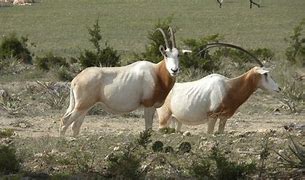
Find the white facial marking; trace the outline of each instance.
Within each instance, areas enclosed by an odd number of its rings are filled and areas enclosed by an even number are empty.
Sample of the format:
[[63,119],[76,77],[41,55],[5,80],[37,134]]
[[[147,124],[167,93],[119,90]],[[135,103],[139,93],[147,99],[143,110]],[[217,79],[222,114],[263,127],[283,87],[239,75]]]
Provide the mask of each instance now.
[[165,52],[167,57],[165,57],[165,59],[166,67],[171,76],[176,76],[179,72],[179,59],[178,57],[179,53],[177,49],[175,48],[171,49],[170,51],[170,49],[166,49]]
[[264,68],[261,68],[256,71],[260,74],[261,74],[262,78],[261,76],[261,81],[260,88],[266,90],[270,91],[274,91],[279,92],[280,90],[280,89],[277,83],[272,79],[270,74],[268,70]]

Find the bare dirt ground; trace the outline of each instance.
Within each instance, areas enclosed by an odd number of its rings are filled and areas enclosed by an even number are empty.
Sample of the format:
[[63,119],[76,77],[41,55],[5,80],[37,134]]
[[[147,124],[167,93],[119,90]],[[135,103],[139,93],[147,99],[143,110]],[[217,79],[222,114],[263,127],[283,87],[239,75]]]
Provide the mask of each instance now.
[[[68,104],[68,98],[62,103],[62,107],[55,109],[46,104],[49,97],[45,91],[38,86],[36,82],[27,82],[23,83],[16,82],[12,83],[6,83],[0,84],[1,89],[5,89],[10,95],[17,106],[23,106],[22,108],[18,107],[10,107],[10,109],[22,109],[15,112],[10,112],[6,109],[0,108],[0,127],[14,129],[20,137],[31,137],[50,136],[55,137],[59,136],[58,130],[60,125],[60,118],[64,113]],[[290,113],[281,102],[278,95],[264,92],[259,90],[244,104],[241,107],[233,117],[229,119],[225,128],[226,132],[245,132],[249,131],[262,132],[271,129],[278,131],[284,131],[284,126],[294,124],[298,126],[305,125],[305,117],[304,113]],[[81,129],[81,134],[98,134],[99,132],[114,133],[138,133],[144,130],[144,121],[142,108],[133,113],[126,115],[114,115],[103,113],[100,115],[87,115]],[[201,134],[206,133],[206,124],[196,126],[183,126],[181,131],[188,131],[194,134]],[[158,121],[156,116],[154,122],[154,130],[158,130]],[[71,130],[67,130],[67,135],[71,134]],[[217,123],[214,129],[217,130]]]
[[[241,113],[237,113],[232,119],[228,120],[226,127],[226,132],[246,132],[250,131],[259,132],[264,132],[271,129],[282,132],[285,131],[284,126],[296,123],[297,125],[301,125],[305,124],[305,114],[293,115],[286,115],[280,114],[276,115],[272,114],[262,114],[248,115]],[[0,124],[1,128],[14,129],[18,136],[23,137],[36,137],[47,136],[58,137],[59,135],[58,131],[60,124],[59,117],[60,119],[60,114],[50,114],[47,116],[25,117],[19,118],[6,117],[0,116]],[[98,134],[102,132],[111,133],[131,133],[135,134],[144,130],[144,121],[143,117],[135,118],[115,116],[89,115],[86,118],[84,123],[81,128],[81,134]],[[194,134],[198,134],[198,135],[206,133],[206,124],[195,126],[183,126],[182,131],[188,131]],[[158,123],[155,117],[153,130],[158,130]],[[68,137],[72,132],[68,129],[67,133]]]
[[[22,171],[36,173],[43,173],[48,175],[65,174],[72,174],[91,171],[103,173],[108,162],[105,158],[124,143],[134,141],[144,129],[144,120],[142,108],[126,115],[115,115],[102,112],[98,106],[94,107],[90,114],[86,116],[80,134],[77,138],[71,138],[72,133],[69,128],[64,138],[59,137],[60,118],[64,113],[68,105],[68,84],[64,83],[59,84],[39,82],[8,82],[0,84],[0,88],[6,91],[10,95],[6,100],[0,99],[0,130],[13,130],[14,134],[11,139],[1,139],[1,143],[13,143],[17,149],[17,154],[22,160]],[[253,162],[260,162],[260,154],[264,149],[263,140],[267,135],[270,139],[271,153],[264,168],[268,170],[263,177],[282,179],[289,177],[301,177],[305,176],[302,171],[296,173],[290,169],[280,168],[278,152],[283,152],[290,154],[288,145],[289,139],[285,127],[291,130],[290,132],[300,143],[304,144],[305,126],[305,112],[290,113],[285,105],[281,102],[281,95],[268,93],[260,90],[251,96],[247,102],[241,106],[232,118],[228,120],[224,135],[206,135],[207,125],[190,126],[182,125],[182,132],[189,132],[187,136],[179,133],[167,134],[158,131],[158,120],[156,115],[153,126],[153,141],[161,141],[177,149],[178,145],[184,141],[191,142],[193,153],[186,155],[167,155],[173,165],[183,170],[179,173],[169,173],[171,168],[166,168],[164,164],[159,166],[166,170],[161,172],[157,169],[153,168],[147,173],[145,177],[166,177],[170,178],[177,177],[190,177],[188,168],[197,160],[197,155],[209,154],[213,146],[218,142],[222,151],[231,153],[227,155],[232,161]],[[143,160],[142,165],[150,162],[156,154],[147,150],[147,157]],[[84,159],[81,164],[78,163],[80,159]],[[219,128],[216,123],[215,131]],[[86,165],[84,170],[82,165]]]

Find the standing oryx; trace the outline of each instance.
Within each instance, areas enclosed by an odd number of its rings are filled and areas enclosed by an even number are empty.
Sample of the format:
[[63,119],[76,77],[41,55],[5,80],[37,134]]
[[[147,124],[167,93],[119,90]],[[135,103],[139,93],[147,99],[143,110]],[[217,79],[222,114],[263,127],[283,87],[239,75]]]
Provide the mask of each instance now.
[[77,75],[71,82],[70,97],[70,104],[66,112],[61,121],[60,135],[64,135],[68,127],[72,124],[73,136],[78,135],[85,116],[91,107],[98,103],[102,105],[103,109],[113,113],[123,113],[130,112],[140,107],[144,107],[145,125],[145,129],[149,129],[152,128],[153,118],[156,108],[162,106],[166,97],[172,88],[177,78],[175,78],[179,71],[179,65],[178,50],[176,47],[175,37],[172,28],[169,28],[172,47],[170,47],[165,34],[163,30],[159,28],[156,30],[160,31],[163,36],[165,43],[165,49],[161,44],[159,49],[164,59],[157,64],[146,61],[139,61],[129,65],[121,67],[93,67],[87,68]]
[[212,133],[216,122],[219,118],[219,126],[218,131],[223,134],[226,122],[245,101],[258,89],[260,89],[278,92],[281,90],[272,78],[268,70],[264,68],[262,62],[257,59],[254,55],[242,48],[231,44],[215,42],[217,43],[208,43],[205,48],[198,53],[206,52],[208,49],[220,46],[234,48],[239,50],[247,54],[255,60],[261,67],[255,67],[240,76],[234,78],[230,78],[217,74],[213,74],[196,81],[180,83],[176,83],[167,97],[162,107],[157,109],[159,120],[159,128],[167,127],[171,121],[174,123],[178,121],[177,131],[180,131],[182,124],[195,125],[208,123],[208,133]]

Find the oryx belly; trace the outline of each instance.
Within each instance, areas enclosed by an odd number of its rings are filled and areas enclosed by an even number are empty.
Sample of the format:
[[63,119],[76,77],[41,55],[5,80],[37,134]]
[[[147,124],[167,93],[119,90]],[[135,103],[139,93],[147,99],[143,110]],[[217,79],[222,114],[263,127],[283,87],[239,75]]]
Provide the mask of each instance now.
[[222,100],[226,93],[225,80],[224,76],[214,74],[205,77],[197,81],[190,82],[186,83],[176,83],[171,92],[171,98],[170,107],[172,112],[172,116],[176,118],[176,119],[184,124],[194,125],[206,123],[208,121],[208,117],[209,113],[214,111],[218,108],[222,101]]
[[[103,84],[102,93],[103,93],[103,97],[102,101],[105,107],[113,112],[121,113],[128,112],[132,111],[136,109],[141,105],[141,101],[146,98],[149,98],[153,93],[155,83],[153,74],[153,67],[149,68],[145,68],[145,72],[142,68],[144,66],[148,66],[151,64],[144,62],[140,62],[130,68],[129,71],[121,71],[116,73],[113,76],[108,74],[104,76],[102,84]],[[105,72],[103,73],[109,73]],[[109,72],[110,73],[114,72]]]

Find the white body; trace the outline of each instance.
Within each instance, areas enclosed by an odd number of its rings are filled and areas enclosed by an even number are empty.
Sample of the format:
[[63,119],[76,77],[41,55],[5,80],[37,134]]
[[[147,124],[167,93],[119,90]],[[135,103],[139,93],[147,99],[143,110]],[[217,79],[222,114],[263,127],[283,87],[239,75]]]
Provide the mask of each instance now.
[[217,74],[212,74],[201,79],[197,81],[182,83],[176,83],[170,93],[171,99],[170,104],[173,116],[175,118],[187,125],[196,125],[206,123],[208,120],[208,112],[215,111],[219,106],[223,99],[226,94],[227,86],[226,84],[227,78],[221,75]]
[[[124,67],[109,68],[93,67],[85,69],[80,75],[85,74],[91,74],[91,76],[83,80],[84,83],[91,84],[95,87],[94,89],[98,95],[100,99],[99,103],[101,103],[105,110],[114,113],[124,113],[132,111],[136,109],[141,106],[142,101],[151,97],[155,86],[155,82],[156,76],[154,70],[155,64],[145,61],[140,61]],[[79,91],[77,85],[72,82],[72,89],[75,91]],[[152,106],[156,107],[160,106],[160,104],[155,104]],[[78,101],[78,96],[74,98]]]

